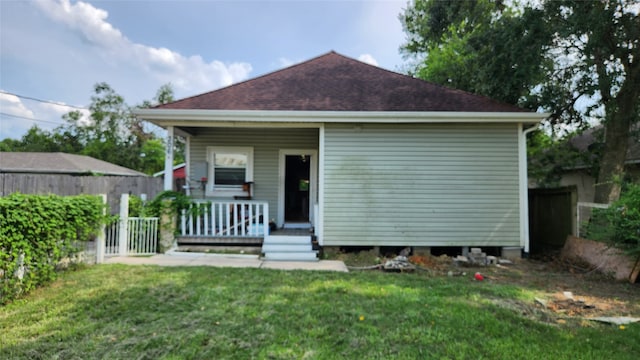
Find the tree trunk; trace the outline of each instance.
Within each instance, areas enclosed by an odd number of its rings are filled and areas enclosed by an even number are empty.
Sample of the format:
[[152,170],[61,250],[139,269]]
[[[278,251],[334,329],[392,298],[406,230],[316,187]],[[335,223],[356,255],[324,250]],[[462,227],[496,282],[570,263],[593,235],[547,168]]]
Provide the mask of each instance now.
[[624,169],[630,134],[630,126],[634,122],[636,115],[636,106],[635,101],[637,97],[637,91],[628,87],[623,87],[618,94],[616,100],[608,105],[612,107],[605,110],[612,113],[605,123],[605,142],[602,156],[600,162],[600,167],[597,181],[595,187],[595,196],[594,201],[597,203],[610,203],[619,199],[621,190],[621,181],[624,175]]

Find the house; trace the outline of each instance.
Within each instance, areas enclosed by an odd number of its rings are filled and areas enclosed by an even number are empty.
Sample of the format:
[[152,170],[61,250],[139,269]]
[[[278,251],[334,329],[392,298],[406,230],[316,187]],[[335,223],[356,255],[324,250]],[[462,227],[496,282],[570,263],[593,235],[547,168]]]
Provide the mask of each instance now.
[[91,194],[106,194],[111,210],[117,212],[121,194],[126,193],[152,198],[163,189],[160,179],[150,177],[143,173],[87,156],[63,153],[23,152],[0,152],[0,196],[8,195],[15,192],[20,192],[26,194],[47,194],[68,195]]
[[[506,253],[528,252],[526,150],[525,133],[544,118],[546,114],[534,113],[484,97],[448,88],[366,64],[332,51],[311,60],[234,85],[152,108],[135,110],[137,117],[165,128],[169,144],[178,135],[186,138],[187,179],[192,195],[201,208],[196,218],[181,216],[181,240],[216,242],[225,237],[261,237],[266,258],[304,259],[304,255],[287,257],[287,253],[302,253],[303,243],[308,250],[309,236],[285,237],[269,233],[268,223],[270,219],[279,228],[296,228],[311,234],[320,246],[409,246],[426,249],[430,247],[499,247]],[[166,173],[170,172],[173,160],[169,145],[166,160]],[[173,181],[165,176],[165,188],[170,189]]]
[[[577,201],[590,203],[594,202],[595,194],[596,174],[593,173],[590,165],[582,164],[574,164],[564,168],[560,180],[559,185],[564,187],[575,186],[577,193]],[[589,129],[571,138],[568,142],[571,147],[582,153],[594,153],[598,151],[598,148],[602,148],[603,144],[601,140],[603,128],[601,125]],[[640,142],[635,134],[629,137],[628,147],[625,164],[626,175],[629,179],[634,180],[640,179]]]
[[[186,166],[185,162],[177,165],[173,166],[172,171],[173,175],[173,184],[172,191],[183,192],[186,190],[186,175],[185,170]],[[153,173],[153,177],[158,177],[164,179],[165,170]]]

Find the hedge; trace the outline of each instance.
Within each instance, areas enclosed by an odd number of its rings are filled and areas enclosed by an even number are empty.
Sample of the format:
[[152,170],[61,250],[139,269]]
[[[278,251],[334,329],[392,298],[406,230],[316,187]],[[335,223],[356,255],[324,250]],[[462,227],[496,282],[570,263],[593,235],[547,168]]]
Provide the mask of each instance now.
[[55,279],[61,260],[72,257],[78,250],[74,244],[78,241],[86,241],[94,237],[105,219],[102,211],[104,206],[100,197],[84,195],[63,197],[55,195],[27,195],[16,193],[0,199],[0,304],[4,304],[34,289]]

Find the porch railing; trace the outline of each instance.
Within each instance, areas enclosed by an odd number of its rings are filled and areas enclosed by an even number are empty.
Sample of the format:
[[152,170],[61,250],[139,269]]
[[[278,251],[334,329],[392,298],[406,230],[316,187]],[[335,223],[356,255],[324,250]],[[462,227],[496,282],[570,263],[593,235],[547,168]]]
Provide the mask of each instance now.
[[187,209],[183,209],[179,219],[181,236],[198,237],[264,237],[269,232],[269,210],[267,202],[239,200],[229,201],[211,201],[195,200]]

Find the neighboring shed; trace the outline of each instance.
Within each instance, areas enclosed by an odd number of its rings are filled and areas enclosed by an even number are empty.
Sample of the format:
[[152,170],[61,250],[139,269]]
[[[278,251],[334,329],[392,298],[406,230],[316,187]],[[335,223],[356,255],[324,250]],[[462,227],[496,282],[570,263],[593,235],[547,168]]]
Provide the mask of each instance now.
[[[186,173],[185,175],[186,163],[180,163],[182,164],[175,165],[172,170],[173,174],[173,186],[172,190],[179,192],[186,192]],[[164,179],[165,170],[153,173],[153,177],[158,177]]]
[[112,212],[117,212],[117,207],[121,194],[126,193],[140,196],[144,194],[149,198],[153,198],[158,192],[162,191],[162,183],[160,179],[147,176],[146,174],[87,156],[62,153],[16,152],[0,152],[0,196],[8,195],[15,192],[20,192],[26,194],[48,194],[67,195],[90,194],[107,194]]
[[[167,142],[171,144],[176,134],[187,138],[187,182],[194,198],[205,198],[215,203],[247,198],[266,204],[278,227],[308,228],[322,246],[491,246],[528,251],[526,152],[526,130],[541,121],[547,115],[531,112],[481,96],[437,85],[363,63],[336,53],[331,52],[306,62],[225,88],[152,108],[135,110],[138,118],[150,121],[168,130]],[[229,228],[212,217],[203,233],[214,238]],[[185,233],[195,241],[201,233],[190,227]],[[166,174],[172,170],[172,153],[167,153]],[[173,181],[165,177],[165,188],[170,189]],[[272,236],[265,236],[265,245]]]

